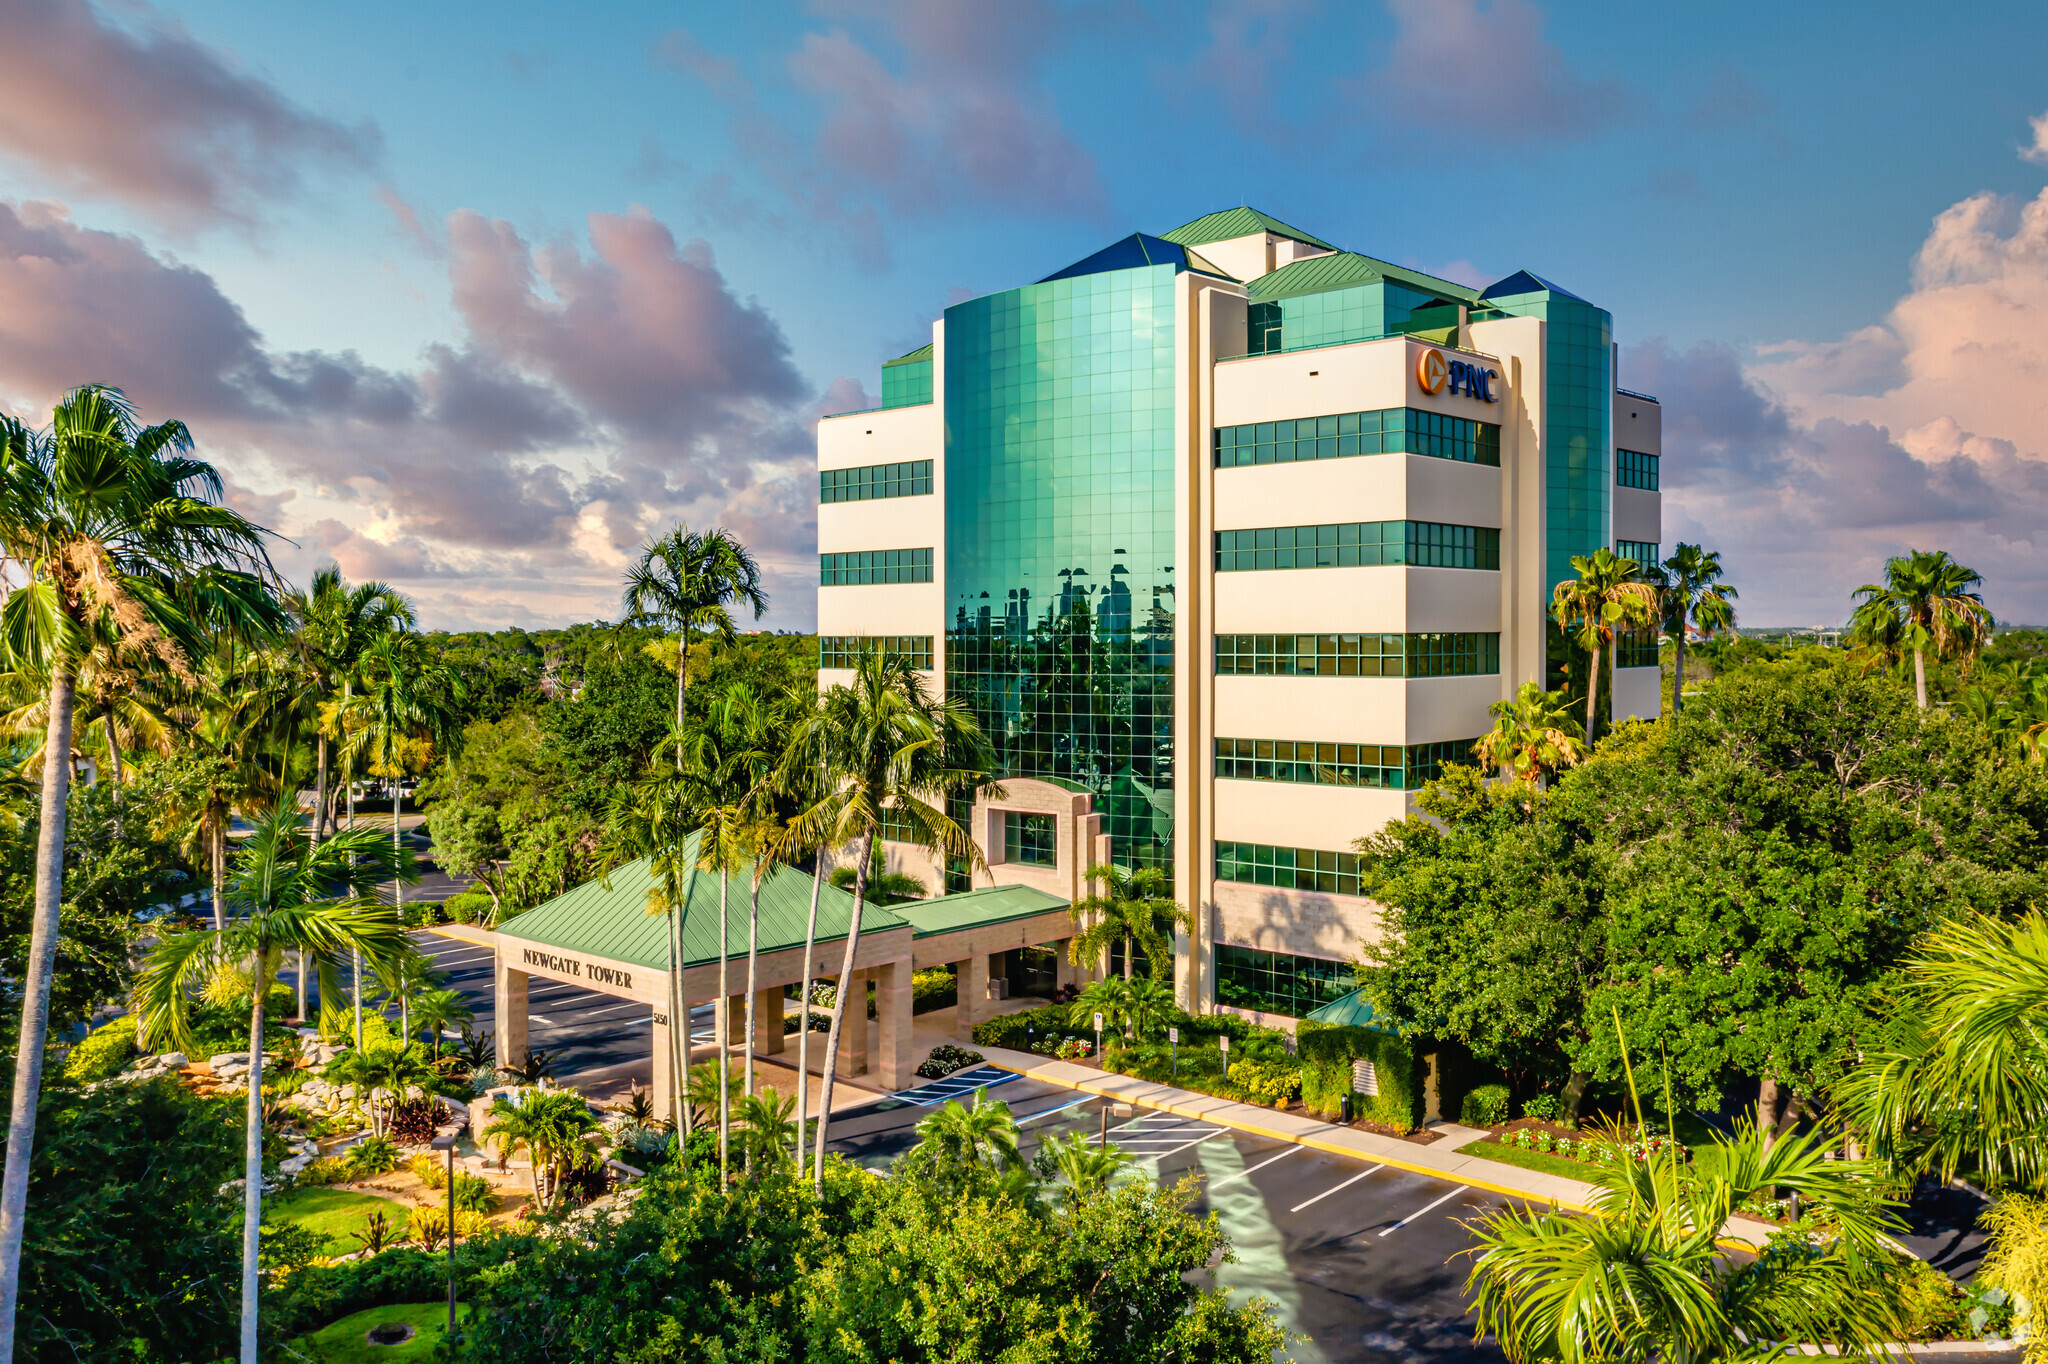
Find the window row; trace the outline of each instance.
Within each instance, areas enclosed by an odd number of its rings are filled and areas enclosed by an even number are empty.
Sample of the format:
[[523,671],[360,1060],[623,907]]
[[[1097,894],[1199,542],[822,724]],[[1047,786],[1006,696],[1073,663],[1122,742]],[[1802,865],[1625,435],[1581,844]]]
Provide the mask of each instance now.
[[933,461],[929,459],[820,471],[820,501],[825,504],[929,494],[933,493]]
[[927,547],[919,548],[821,554],[821,586],[926,583],[933,582],[933,550]]
[[1660,650],[1658,632],[1654,629],[1635,628],[1617,632],[1615,640],[1615,655],[1612,666],[1622,668],[1660,666]]
[[1471,752],[1476,738],[1405,746],[1220,738],[1215,739],[1215,774],[1218,779],[1260,780],[1377,789],[1416,789],[1440,776],[1445,762],[1474,762]]
[[1222,944],[1215,947],[1217,1001],[1221,1005],[1300,1018],[1356,989],[1355,971],[1350,963]]
[[1326,567],[1399,565],[1498,570],[1500,531],[1490,528],[1403,521],[1389,521],[1254,529],[1216,532],[1215,563],[1216,571],[1245,571]]
[[1619,486],[1650,491],[1659,491],[1659,456],[1617,448],[1616,482]]
[[1215,875],[1218,880],[1296,890],[1349,895],[1361,894],[1358,853],[1282,847],[1218,840],[1215,845]]
[[916,669],[929,670],[934,667],[934,636],[819,636],[819,668],[854,668],[865,651],[876,649],[891,657],[903,659]]
[[1057,865],[1055,818],[1052,814],[1037,814],[1007,810],[1003,812],[1005,861],[1025,865],[1051,867]]
[[1220,468],[1275,464],[1388,453],[1409,453],[1497,467],[1500,461],[1500,426],[1418,409],[1396,408],[1299,419],[1221,427],[1214,430],[1215,464]]
[[1615,547],[1616,554],[1624,558],[1634,560],[1646,576],[1659,565],[1659,544],[1655,542],[1637,542],[1617,539]]
[[1422,633],[1418,634],[1227,635],[1215,636],[1217,675],[1352,677],[1431,677],[1492,674],[1499,671],[1499,633]]

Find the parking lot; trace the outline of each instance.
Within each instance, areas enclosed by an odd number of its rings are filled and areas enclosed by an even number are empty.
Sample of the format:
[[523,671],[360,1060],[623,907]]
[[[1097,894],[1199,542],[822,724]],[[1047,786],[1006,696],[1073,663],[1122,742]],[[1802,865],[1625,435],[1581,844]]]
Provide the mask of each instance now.
[[[1475,1346],[1462,1292],[1468,1234],[1458,1222],[1509,1201],[1498,1195],[1166,1114],[1142,1110],[1109,1120],[1108,1139],[1136,1157],[1140,1167],[1168,1184],[1192,1172],[1202,1178],[1193,1208],[1217,1213],[1220,1228],[1232,1240],[1239,1261],[1214,1270],[1214,1281],[1237,1297],[1261,1294],[1277,1303],[1284,1324],[1311,1337],[1292,1351],[1303,1364],[1410,1357],[1450,1360],[1502,1358],[1492,1346]],[[971,1104],[977,1089],[1007,1103],[1020,1126],[1027,1160],[1050,1135],[1077,1130],[1098,1137],[1103,1127],[1103,1100],[991,1068],[979,1068],[835,1117],[832,1146],[852,1160],[879,1171],[915,1143],[915,1123],[950,1097]]]

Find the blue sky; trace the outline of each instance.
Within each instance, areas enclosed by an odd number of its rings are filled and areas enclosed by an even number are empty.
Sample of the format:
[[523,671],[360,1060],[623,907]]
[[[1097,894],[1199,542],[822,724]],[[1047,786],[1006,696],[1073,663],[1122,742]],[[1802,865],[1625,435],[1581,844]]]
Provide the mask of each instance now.
[[[1477,283],[1529,267],[1613,311],[1624,382],[1667,403],[1667,538],[1723,547],[1753,624],[1834,621],[1889,552],[1944,546],[1984,573],[2002,618],[2048,621],[2048,428],[2039,367],[2048,364],[2048,159],[2046,11],[2022,7],[1534,4],[1533,0],[1159,4],[830,3],[802,6],[85,4],[83,0],[4,0],[11,47],[0,66],[0,406],[34,417],[64,385],[92,377],[129,386],[150,416],[185,415],[249,506],[294,540],[280,558],[295,573],[327,557],[413,590],[434,624],[544,624],[605,613],[631,545],[676,517],[729,520],[758,544],[774,575],[777,625],[811,624],[809,420],[874,393],[881,359],[919,344],[946,303],[1041,276],[1116,237],[1245,201],[1342,245]],[[126,71],[121,97],[86,96],[84,74]]]

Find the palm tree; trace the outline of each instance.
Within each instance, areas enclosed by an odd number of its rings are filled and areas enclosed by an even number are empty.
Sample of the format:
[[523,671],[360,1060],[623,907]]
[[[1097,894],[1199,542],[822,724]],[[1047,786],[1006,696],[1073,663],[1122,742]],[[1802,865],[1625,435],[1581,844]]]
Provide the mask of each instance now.
[[1096,1013],[1102,1016],[1104,1030],[1111,1035],[1128,1030],[1131,1022],[1130,1005],[1135,982],[1127,977],[1111,976],[1088,983],[1069,1007],[1069,1021],[1073,1026],[1088,1027]]
[[1489,711],[1496,719],[1495,728],[1475,743],[1474,752],[1484,763],[1541,785],[1549,774],[1582,762],[1587,754],[1582,732],[1563,691],[1545,691],[1537,682],[1522,682],[1514,700],[1493,703]]
[[738,1111],[743,1133],[740,1139],[745,1170],[751,1178],[758,1167],[764,1169],[788,1157],[790,1144],[796,1129],[791,1117],[795,1101],[791,1098],[771,1090],[759,1095],[749,1095],[741,1100]]
[[1071,1206],[1081,1203],[1107,1187],[1118,1171],[1130,1163],[1133,1157],[1116,1144],[1094,1145],[1083,1132],[1071,1132],[1047,1139],[1041,1150],[1040,1167],[1057,1176],[1064,1186],[1060,1193],[1061,1201]]
[[451,1024],[462,1024],[472,1022],[475,1016],[465,1003],[462,994],[452,989],[439,988],[426,991],[417,997],[413,1004],[413,1013],[419,1025],[428,1031],[432,1055],[438,1060],[442,1031]]
[[429,987],[439,983],[440,978],[432,968],[430,959],[415,948],[387,963],[379,973],[380,981],[387,993],[386,1008],[391,1000],[398,1002],[400,1013],[400,1037],[408,1044],[413,1041],[413,1002],[416,996]]
[[1570,562],[1579,577],[1555,585],[1551,615],[1561,627],[1572,634],[1576,644],[1590,652],[1585,733],[1589,738],[1597,733],[1597,702],[1602,654],[1611,649],[1617,630],[1632,625],[1651,625],[1657,620],[1658,594],[1656,586],[1642,578],[1636,561],[1618,556],[1604,545],[1591,556],[1572,556]]
[[568,1174],[593,1162],[597,1157],[584,1138],[602,1126],[582,1096],[570,1090],[536,1090],[518,1092],[511,1104],[500,1103],[479,1137],[496,1141],[507,1154],[522,1144],[529,1150],[536,1208],[550,1207]]
[[1025,1166],[1019,1148],[1019,1129],[1006,1103],[987,1099],[984,1091],[977,1091],[972,1109],[950,1099],[918,1122],[915,1129],[920,1141],[913,1151],[938,1172],[962,1172],[979,1169],[996,1175]]
[[[291,641],[308,701],[315,707],[345,698],[353,689],[364,656],[376,640],[388,634],[402,634],[415,628],[416,619],[411,600],[386,584],[375,580],[347,586],[337,567],[317,569],[307,590],[290,591],[284,601],[297,626]],[[316,781],[315,838],[324,836],[330,820],[328,726],[316,728]]]
[[1904,1169],[1934,1168],[1944,1180],[1972,1164],[1995,1180],[2039,1188],[2048,1178],[2048,1041],[2040,1026],[2048,1011],[2048,918],[2035,911],[2009,923],[1978,915],[1945,923],[1931,932],[1903,965],[1903,986],[1886,1011],[1897,1032],[1883,1045],[1865,1048],[1861,1063],[1837,1090],[1838,1105],[1853,1127],[1869,1137],[1874,1155]]
[[1982,583],[1981,575],[1951,559],[1945,551],[1923,552],[1915,550],[1886,560],[1885,583],[1860,586],[1853,595],[1861,599],[1850,618],[1851,636],[1855,642],[1885,650],[1909,651],[1914,661],[1916,695],[1919,709],[1927,710],[1926,657],[1931,650],[1937,659],[1954,654],[1972,657],[1990,635],[1994,621],[1980,594],[1970,589]]
[[325,984],[337,980],[342,962],[354,953],[379,964],[402,949],[406,939],[395,913],[365,896],[377,882],[407,872],[402,860],[371,831],[352,831],[317,846],[307,837],[294,802],[282,802],[258,822],[237,857],[226,895],[238,912],[226,928],[171,935],[161,942],[137,977],[135,996],[139,1042],[191,1047],[190,1014],[198,987],[227,971],[245,977],[251,993],[250,1081],[245,1120],[244,1232],[241,1360],[254,1364],[257,1358],[258,1248],[262,1186],[262,1062],[268,990],[286,951],[305,951]]
[[1176,1007],[1172,989],[1164,981],[1154,977],[1141,977],[1129,981],[1124,1006],[1134,1039],[1142,1040],[1148,1031],[1172,1015]]
[[1069,954],[1073,964],[1093,966],[1105,962],[1111,946],[1120,942],[1124,950],[1123,971],[1126,981],[1133,975],[1134,949],[1143,949],[1151,977],[1161,979],[1173,960],[1173,941],[1169,934],[1175,929],[1193,933],[1194,915],[1170,898],[1171,872],[1161,867],[1126,868],[1112,863],[1089,866],[1085,875],[1100,891],[1077,902],[1073,907],[1075,918],[1089,921],[1070,941]]
[[[802,1179],[805,1168],[805,1134],[808,1123],[807,1105],[811,1024],[812,964],[814,958],[818,909],[824,884],[828,849],[820,843],[804,840],[799,820],[786,823],[781,841],[784,855],[807,854],[812,862],[813,878],[803,951],[804,972],[800,991],[801,1023],[798,1032],[798,1082],[795,1095],[794,1162],[797,1178]],[[801,751],[792,743],[777,781],[785,795],[807,809],[830,793],[826,776],[829,766],[821,747],[830,737],[820,733]],[[819,708],[819,698],[813,688],[799,683],[784,694],[785,709],[792,719]]]
[[[687,786],[680,768],[672,776],[655,771],[618,794],[608,820],[614,854],[621,860],[648,858],[651,882],[647,895],[647,914],[663,914],[666,922],[668,1057],[673,1123],[677,1131],[686,1133],[692,1129],[691,1113],[689,1019],[682,992],[684,918],[694,865],[690,860],[688,839],[698,831],[696,792]],[[672,735],[669,741],[681,748],[681,735]],[[688,1154],[686,1144],[681,1155],[686,1166]]]
[[[395,1041],[366,1049],[352,1050],[329,1065],[330,1079],[355,1086],[371,1119],[373,1135],[382,1136],[387,1132],[390,1118],[408,1088],[427,1085],[437,1074],[424,1052],[415,1045]],[[380,1107],[374,1097],[376,1090],[386,1091],[388,1107]]]
[[48,697],[34,908],[26,966],[18,984],[21,1020],[4,1171],[0,1176],[0,1358],[12,1358],[27,1182],[49,1025],[48,1003],[63,892],[63,859],[75,696],[80,662],[96,640],[113,639],[187,677],[208,633],[262,634],[280,623],[262,529],[221,504],[224,483],[215,468],[190,456],[191,436],[181,421],[143,427],[120,391],[90,384],[65,395],[42,432],[0,416],[0,563],[13,583],[0,610],[0,664],[45,678]]
[[886,809],[912,832],[912,841],[983,867],[986,861],[970,837],[943,809],[947,796],[981,783],[993,768],[993,754],[970,712],[959,699],[932,697],[921,674],[905,660],[871,647],[858,657],[850,684],[834,685],[795,727],[785,766],[792,774],[821,763],[823,791],[794,821],[793,840],[806,847],[850,847],[858,870],[838,989],[833,1006],[823,1069],[813,1173],[820,1190],[839,1045],[852,984],[866,900],[866,872]]
[[1740,596],[1734,586],[1722,583],[1723,571],[1718,551],[1705,551],[1699,545],[1680,542],[1672,555],[1662,562],[1660,588],[1663,604],[1663,629],[1674,638],[1675,672],[1673,695],[1673,712],[1682,711],[1688,627],[1696,627],[1709,634],[1732,628],[1735,622],[1734,601]]
[[[693,634],[709,628],[719,639],[730,640],[735,632],[730,608],[737,603],[750,606],[757,620],[764,612],[768,602],[757,563],[742,543],[723,527],[700,533],[679,525],[665,536],[647,542],[625,580],[623,624],[649,624],[679,634],[675,726],[679,733],[684,727],[689,647]],[[675,757],[679,768],[683,757],[679,750]]]
[[[912,900],[923,899],[931,892],[923,880],[909,873],[888,871],[884,851],[877,846],[871,857],[867,880],[868,896],[871,902],[884,907]],[[843,865],[832,869],[828,883],[839,889],[851,889],[856,873],[852,866]]]
[[[1674,1152],[1639,1157],[1619,1129],[1609,1138],[1623,1148],[1613,1165],[1597,1167],[1590,1176],[1600,1187],[1585,1215],[1511,1205],[1466,1223],[1478,1245],[1468,1281],[1482,1333],[1494,1335],[1511,1362],[1684,1361],[1688,1364],[1755,1359],[1789,1342],[1836,1344],[1848,1355],[1897,1338],[1900,1327],[1883,1287],[1884,1268],[1893,1257],[1885,1236],[1902,1225],[1883,1211],[1878,1173],[1868,1162],[1831,1160],[1818,1132],[1777,1139],[1753,1118],[1688,1164]],[[1716,1239],[1732,1214],[1781,1190],[1793,1193],[1825,1223],[1809,1240],[1741,1259],[1725,1254]]]
[[731,1064],[729,1056],[697,1063],[688,1069],[687,1092],[692,1108],[689,1130],[694,1131],[699,1125],[716,1126],[719,1120],[714,1116],[721,1106],[729,1102],[731,1090]]

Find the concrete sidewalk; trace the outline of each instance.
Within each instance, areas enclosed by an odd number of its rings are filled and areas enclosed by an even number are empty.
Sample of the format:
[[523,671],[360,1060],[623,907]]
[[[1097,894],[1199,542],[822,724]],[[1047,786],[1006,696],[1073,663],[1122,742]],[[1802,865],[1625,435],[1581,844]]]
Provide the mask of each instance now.
[[[1383,1164],[1464,1185],[1580,1211],[1589,1211],[1598,1185],[1478,1157],[1460,1149],[1484,1136],[1483,1132],[1446,1123],[1437,1129],[1450,1135],[1425,1146],[1293,1114],[1180,1089],[1069,1062],[1002,1048],[977,1046],[988,1064],[1048,1083],[1335,1154]],[[1735,1217],[1724,1230],[1724,1236],[1761,1248],[1771,1228],[1752,1220]]]

